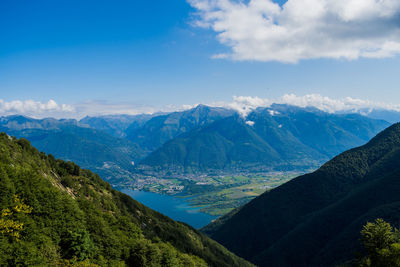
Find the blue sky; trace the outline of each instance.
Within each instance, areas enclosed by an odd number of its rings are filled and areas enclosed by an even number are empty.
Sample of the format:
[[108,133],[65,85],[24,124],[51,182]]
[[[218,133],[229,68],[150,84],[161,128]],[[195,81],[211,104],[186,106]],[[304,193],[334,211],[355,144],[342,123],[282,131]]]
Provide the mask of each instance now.
[[[400,58],[392,48],[390,56],[331,57],[329,48],[319,51],[319,46],[314,47],[303,41],[302,45],[317,52],[289,55],[260,49],[251,39],[247,44],[235,38],[235,29],[225,17],[209,22],[204,16],[216,10],[229,14],[231,8],[238,6],[217,6],[202,10],[195,5],[207,2],[200,0],[119,1],[87,0],[83,1],[3,0],[0,4],[0,98],[3,102],[32,100],[45,103],[51,99],[60,104],[97,103],[160,107],[170,105],[179,106],[185,104],[208,103],[231,100],[233,96],[256,96],[262,98],[276,98],[289,93],[297,95],[318,94],[332,98],[350,97],[400,104]],[[222,24],[222,31],[232,34],[223,42],[216,27]],[[258,54],[254,55],[239,49],[251,46]],[[200,22],[208,24],[208,28],[198,26]],[[276,41],[292,42],[292,39],[279,39]],[[250,6],[249,1],[244,1],[242,7]],[[225,55],[217,60],[214,55]],[[265,57],[268,52],[273,56]],[[243,24],[248,20],[243,17]],[[393,30],[398,30],[398,23]],[[243,16],[247,14],[243,8]]]

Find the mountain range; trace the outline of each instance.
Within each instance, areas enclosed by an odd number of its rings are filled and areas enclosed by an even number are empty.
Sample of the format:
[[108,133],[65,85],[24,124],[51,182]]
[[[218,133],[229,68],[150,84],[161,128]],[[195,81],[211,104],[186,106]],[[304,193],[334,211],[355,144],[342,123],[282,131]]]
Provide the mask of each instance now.
[[245,205],[205,227],[203,231],[237,254],[260,266],[336,266],[355,258],[357,254],[362,253],[359,236],[360,231],[366,222],[382,218],[396,225],[400,219],[400,124],[395,124],[382,132],[365,145],[345,152],[337,156],[325,164],[315,172],[298,177],[276,188],[266,192]]
[[235,114],[182,134],[167,142],[141,161],[139,167],[147,169],[171,170],[177,172],[205,172],[213,170],[224,170],[232,172],[305,169],[317,167],[337,154],[347,149],[364,144],[377,133],[387,127],[390,123],[380,120],[374,120],[358,114],[331,114],[312,108],[302,108],[284,105],[273,105],[269,108],[260,108],[252,112],[245,118]]
[[78,121],[79,123],[85,126],[95,129],[103,131],[115,137],[121,138],[126,137],[129,133],[137,128],[141,127],[145,122],[157,114],[150,115],[152,114],[140,114],[138,115],[106,115],[102,116],[92,117],[87,116]]
[[21,137],[28,139],[36,147],[40,150],[53,155],[58,158],[73,161],[77,163],[84,168],[88,168],[97,173],[107,180],[111,179],[114,183],[124,179],[129,179],[134,168],[135,162],[144,156],[144,152],[138,146],[128,140],[115,137],[102,131],[88,127],[75,120],[35,119],[22,116],[11,116],[0,118],[0,131],[3,131],[12,136]]
[[259,172],[275,170],[301,170],[314,169],[337,154],[347,149],[364,144],[378,132],[390,125],[387,121],[372,119],[358,114],[330,114],[314,108],[301,108],[292,106],[275,104],[267,108],[259,108],[244,117],[233,110],[199,105],[193,109],[165,114],[119,115],[92,117],[86,117],[80,120],[35,119],[22,116],[9,116],[0,118],[0,130],[17,137],[24,137],[40,150],[65,160],[70,160],[99,174],[114,185],[133,178],[139,173],[146,172],[162,174],[168,172],[181,174],[190,173],[227,172]]
[[377,119],[379,119],[387,121],[391,123],[395,123],[400,122],[400,111],[392,110],[388,109],[376,108],[369,109],[365,108],[357,111],[357,113],[361,114],[370,118]]
[[167,141],[171,140],[183,133],[189,132],[192,130],[197,129],[226,117],[233,115],[235,112],[232,110],[222,108],[210,107],[203,105],[199,105],[192,109],[180,112],[175,112],[150,118],[142,127],[130,130],[127,134],[127,139],[128,139],[140,145],[143,149],[147,149],[149,151],[153,151],[158,148]]

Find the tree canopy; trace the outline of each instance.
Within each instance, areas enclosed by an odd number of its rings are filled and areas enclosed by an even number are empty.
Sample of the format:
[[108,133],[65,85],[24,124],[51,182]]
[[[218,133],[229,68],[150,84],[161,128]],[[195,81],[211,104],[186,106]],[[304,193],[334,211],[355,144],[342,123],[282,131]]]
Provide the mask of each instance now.
[[378,267],[395,267],[400,266],[400,237],[399,230],[393,227],[387,222],[382,219],[378,218],[373,222],[368,222],[363,228],[361,232],[362,240],[366,253],[367,253],[365,257],[361,259],[360,266],[367,267],[371,266]]

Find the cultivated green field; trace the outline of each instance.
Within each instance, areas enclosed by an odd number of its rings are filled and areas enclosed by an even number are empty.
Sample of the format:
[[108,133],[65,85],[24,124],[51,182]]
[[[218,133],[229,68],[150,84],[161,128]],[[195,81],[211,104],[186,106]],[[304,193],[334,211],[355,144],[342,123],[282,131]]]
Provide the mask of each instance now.
[[302,172],[298,171],[284,172],[277,171],[258,174],[226,175],[221,175],[211,174],[198,176],[194,175],[186,176],[158,176],[154,174],[150,176],[142,177],[136,177],[135,181],[121,185],[121,187],[163,194],[172,195],[177,197],[186,198],[189,203],[194,207],[200,208],[201,211],[215,216],[223,215],[235,208],[243,205],[266,191],[274,188],[294,178],[312,170],[306,170]]
[[234,176],[208,177],[204,179],[204,181],[186,185],[184,191],[179,195],[186,198],[194,207],[200,207],[202,212],[217,216],[223,215],[235,208],[243,205],[259,195],[288,181],[301,174],[292,172],[290,173],[273,173],[262,176]]

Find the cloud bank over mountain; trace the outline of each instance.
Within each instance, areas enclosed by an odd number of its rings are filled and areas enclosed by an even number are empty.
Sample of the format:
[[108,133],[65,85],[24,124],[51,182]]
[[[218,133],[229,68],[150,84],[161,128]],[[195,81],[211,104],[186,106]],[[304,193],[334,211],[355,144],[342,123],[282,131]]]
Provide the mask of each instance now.
[[265,98],[246,96],[233,96],[233,102],[229,103],[216,103],[213,105],[230,108],[238,111],[241,115],[245,117],[253,110],[259,107],[268,107],[275,103],[276,104],[284,104],[302,107],[314,107],[326,112],[332,113],[339,112],[355,112],[366,113],[370,110],[376,109],[383,110],[390,110],[400,112],[400,105],[373,101],[347,97],[340,99],[335,99],[317,94],[309,94],[302,96],[298,96],[294,94],[286,94],[279,98]]
[[27,100],[24,101],[20,100],[16,100],[8,102],[0,99],[0,115],[6,115],[21,114],[34,117],[41,116],[55,116],[58,114],[66,114],[74,112],[74,108],[72,105],[62,104],[57,104],[54,100],[50,99],[49,101],[44,103],[39,101]]
[[174,105],[170,105],[162,107],[157,107],[149,105],[133,103],[109,102],[110,101],[89,100],[72,104],[61,104],[51,99],[47,102],[43,102],[31,100],[18,100],[6,101],[0,98],[0,116],[15,115],[23,115],[35,118],[43,118],[47,117],[62,118],[74,118],[79,119],[88,116],[115,115],[120,114],[134,115],[141,114],[151,114],[159,112],[169,112],[189,109],[197,105],[184,105],[180,106]]
[[196,25],[202,27],[209,28],[216,32],[219,42],[232,49],[227,53],[214,55],[213,58],[229,58],[234,60],[271,61],[294,63],[304,59],[328,58],[354,60],[360,58],[384,58],[393,56],[400,53],[400,1],[396,0],[289,0],[281,6],[271,0],[253,0],[247,1],[225,0],[187,0],[197,11]]
[[[180,105],[170,105],[161,107],[157,107],[143,104],[142,105],[126,103],[113,103],[105,101],[89,101],[73,104],[60,104],[52,100],[44,102],[29,100],[22,101],[22,100],[7,101],[0,99],[0,116],[13,115],[17,114],[29,116],[35,118],[53,117],[58,118],[81,118],[88,115],[93,116],[124,114],[132,115],[141,114],[150,114],[158,112],[169,112],[187,110],[196,107],[198,104]],[[362,114],[366,114],[373,110],[384,110],[400,112],[400,104],[385,103],[348,97],[336,99],[316,94],[309,94],[302,96],[298,96],[294,94],[286,94],[278,98],[262,98],[255,96],[233,96],[232,101],[223,101],[211,103],[202,103],[210,106],[226,108],[236,110],[241,116],[245,117],[252,111],[259,107],[269,107],[273,104],[284,104],[302,107],[314,107],[326,112],[332,113],[341,112],[357,112]]]

